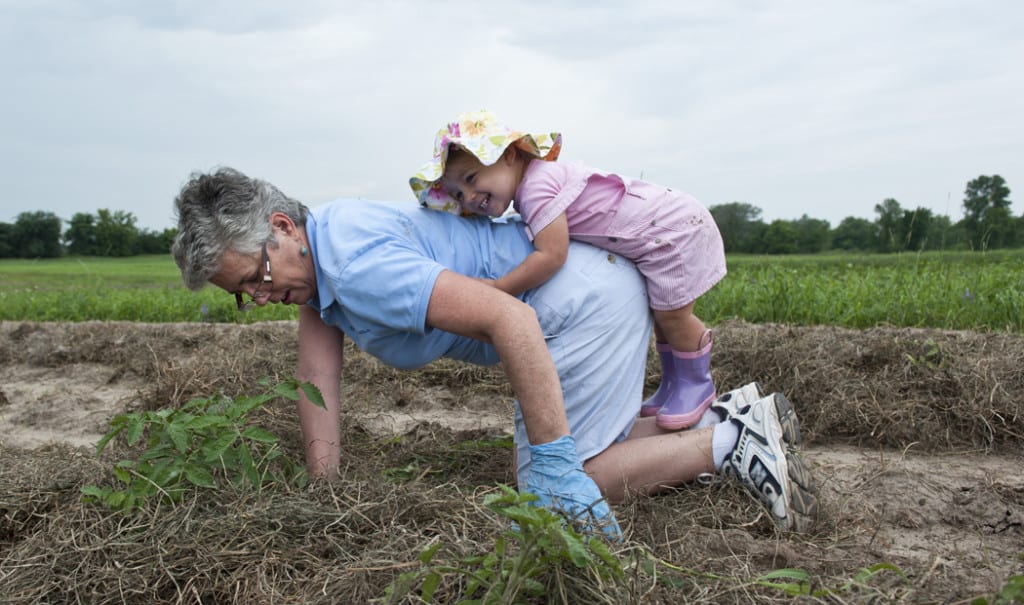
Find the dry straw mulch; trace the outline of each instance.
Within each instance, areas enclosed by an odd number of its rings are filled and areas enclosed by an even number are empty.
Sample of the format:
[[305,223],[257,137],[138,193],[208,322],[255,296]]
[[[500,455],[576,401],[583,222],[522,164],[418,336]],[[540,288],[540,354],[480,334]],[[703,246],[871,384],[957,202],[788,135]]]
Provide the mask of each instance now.
[[[0,603],[366,603],[380,598],[395,576],[418,566],[417,555],[437,540],[445,544],[438,557],[451,563],[469,554],[490,552],[503,523],[480,505],[485,494],[511,479],[507,451],[486,446],[466,447],[466,442],[492,435],[458,434],[439,426],[422,426],[398,439],[379,439],[365,433],[346,414],[343,439],[347,465],[339,481],[300,488],[283,486],[263,491],[205,490],[174,506],[151,506],[130,517],[79,501],[82,485],[111,483],[110,464],[128,451],[116,448],[99,460],[85,450],[55,445],[35,450],[0,449]],[[713,364],[717,384],[727,387],[757,379],[767,390],[786,392],[800,414],[807,447],[841,444],[934,452],[1001,450],[1024,454],[1024,372],[1024,338],[1013,335],[880,328],[864,331],[734,323],[718,326]],[[628,563],[642,551],[683,569],[658,568],[659,580],[642,563],[631,567],[626,580],[594,590],[594,583],[561,584],[565,602],[650,603],[707,603],[792,602],[786,594],[756,585],[757,576],[773,569],[799,566],[838,585],[872,562],[896,562],[879,548],[834,550],[844,535],[845,511],[825,507],[822,527],[807,536],[781,535],[743,492],[728,484],[685,487],[668,497],[642,498],[617,509],[630,538],[617,551]],[[229,395],[257,392],[256,381],[265,375],[273,381],[292,374],[295,363],[295,324],[279,322],[249,325],[0,324],[0,363],[57,367],[82,361],[108,364],[146,380],[136,406],[153,409],[222,391]],[[483,405],[510,398],[499,368],[476,368],[444,361],[417,372],[397,372],[348,347],[344,391],[350,410],[403,407],[423,393],[443,392],[460,405]],[[906,581],[882,577],[870,591],[846,592],[829,602],[951,602],[973,596],[955,574],[930,574],[908,590]],[[280,401],[260,413],[260,423],[283,438],[289,454],[299,457],[297,426],[289,405]],[[420,471],[411,478],[397,477],[387,471],[411,466]],[[1024,495],[1004,490],[1007,503],[1024,507]],[[656,359],[652,358],[648,388],[656,387]],[[447,584],[440,594],[452,597],[459,587]]]

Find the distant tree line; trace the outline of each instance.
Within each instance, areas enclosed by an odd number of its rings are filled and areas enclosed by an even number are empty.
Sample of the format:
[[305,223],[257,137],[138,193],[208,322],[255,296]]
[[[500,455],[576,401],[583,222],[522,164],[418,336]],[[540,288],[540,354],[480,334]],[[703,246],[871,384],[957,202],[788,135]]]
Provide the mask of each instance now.
[[[748,203],[734,202],[709,207],[725,241],[726,251],[756,254],[809,254],[833,250],[872,252],[889,252],[935,250],[981,250],[1024,246],[1024,216],[1014,217],[1010,211],[1010,190],[1000,175],[978,177],[967,184],[963,201],[964,217],[957,222],[924,208],[904,209],[897,200],[890,198],[875,206],[876,220],[848,216],[833,229],[828,221],[803,216],[796,220],[776,220],[766,224],[761,218],[761,209]],[[62,231],[62,220],[52,213],[39,211],[19,214],[14,224],[0,223],[0,258],[47,258],[65,255],[116,256],[168,253],[177,229],[158,232],[136,228],[136,219],[131,213],[101,209],[95,214],[79,213],[74,215]]]
[[13,224],[0,222],[0,258],[52,258],[67,255],[122,257],[143,254],[168,254],[177,229],[165,229],[162,233],[136,227],[137,219],[130,212],[99,209],[96,214],[76,213],[67,223],[67,228],[63,229],[63,221],[52,212],[40,211],[20,213]]
[[978,177],[967,184],[963,203],[964,217],[955,224],[949,217],[935,214],[928,208],[904,209],[897,200],[890,198],[875,206],[876,219],[872,220],[850,216],[844,219],[834,228],[826,221],[803,216],[796,220],[776,220],[766,224],[761,218],[761,209],[749,204],[736,202],[709,207],[721,231],[727,252],[738,252],[756,254],[807,254],[836,250],[890,253],[904,251],[939,250],[981,250],[1024,246],[1024,216],[1014,217],[1010,211],[1010,190],[1000,175]]

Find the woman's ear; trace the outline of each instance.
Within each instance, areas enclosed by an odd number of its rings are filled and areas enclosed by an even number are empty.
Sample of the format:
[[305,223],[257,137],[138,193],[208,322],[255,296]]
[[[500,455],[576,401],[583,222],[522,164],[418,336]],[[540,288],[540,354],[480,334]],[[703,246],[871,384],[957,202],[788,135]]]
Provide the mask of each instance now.
[[290,236],[296,232],[296,225],[288,215],[282,212],[273,212],[270,216],[270,221],[272,229],[280,232],[285,236]]

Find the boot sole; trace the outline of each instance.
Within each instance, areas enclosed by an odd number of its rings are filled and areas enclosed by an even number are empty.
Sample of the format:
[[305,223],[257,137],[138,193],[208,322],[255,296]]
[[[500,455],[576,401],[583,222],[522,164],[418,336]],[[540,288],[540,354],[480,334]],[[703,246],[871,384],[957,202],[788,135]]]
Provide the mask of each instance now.
[[687,428],[699,422],[704,413],[710,408],[716,397],[715,391],[703,401],[700,406],[689,412],[682,414],[669,415],[657,413],[657,425],[661,428],[667,430],[677,430]]

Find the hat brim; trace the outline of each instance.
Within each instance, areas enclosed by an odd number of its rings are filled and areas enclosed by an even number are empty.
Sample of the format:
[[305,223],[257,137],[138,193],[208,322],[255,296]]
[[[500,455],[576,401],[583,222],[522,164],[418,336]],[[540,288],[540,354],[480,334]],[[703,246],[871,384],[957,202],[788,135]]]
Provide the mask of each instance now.
[[439,137],[441,142],[440,149],[436,149],[434,158],[422,166],[420,170],[409,179],[410,186],[421,205],[428,208],[460,214],[461,210],[457,201],[446,193],[441,185],[450,146],[457,145],[475,157],[484,165],[492,165],[499,159],[508,147],[513,145],[518,149],[538,159],[549,161],[557,161],[562,145],[562,135],[557,132],[537,134],[514,132],[506,135],[502,134],[472,139],[468,137],[450,137],[446,140]]

